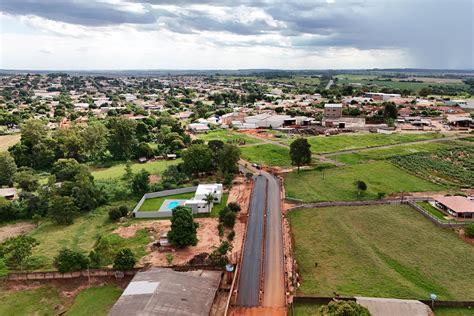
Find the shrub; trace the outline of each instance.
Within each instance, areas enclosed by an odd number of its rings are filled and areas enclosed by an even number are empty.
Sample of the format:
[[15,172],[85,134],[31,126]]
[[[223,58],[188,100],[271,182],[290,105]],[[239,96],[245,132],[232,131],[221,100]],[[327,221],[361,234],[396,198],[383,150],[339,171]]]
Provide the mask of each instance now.
[[173,256],[171,253],[167,253],[166,256],[166,260],[167,258],[168,265],[172,265],[174,257]]
[[72,250],[64,247],[54,259],[54,265],[58,270],[58,271],[62,273],[76,271],[86,269],[88,265],[89,261],[87,257],[81,252]]
[[317,315],[326,316],[369,316],[371,315],[368,309],[353,301],[344,301],[335,301],[331,302],[327,305],[323,305],[318,311]]
[[224,227],[223,223],[219,223],[217,226],[219,237],[223,237],[224,233]]
[[227,239],[229,240],[227,241],[233,241],[233,240],[235,236],[235,232],[236,231],[232,230],[228,233]]
[[236,213],[232,211],[228,210],[223,216],[222,221],[223,225],[230,228],[234,227],[236,219]]
[[122,217],[122,215],[119,209],[117,208],[112,208],[108,210],[109,219],[112,221],[116,221]]
[[114,269],[123,271],[132,270],[135,265],[137,260],[136,259],[132,251],[128,248],[122,248],[115,256],[113,266]]
[[377,195],[378,199],[383,199],[385,197],[386,193],[384,192],[378,192]]
[[199,180],[198,179],[194,179],[192,182],[193,186],[198,186],[199,184]]
[[464,232],[466,236],[470,238],[474,238],[474,223],[471,223],[467,225],[464,228]]
[[222,241],[218,248],[217,248],[210,254],[208,259],[209,263],[210,264],[214,266],[223,266],[227,264],[228,262],[227,253],[232,250],[232,245],[227,241]]
[[230,202],[227,206],[231,211],[236,212],[236,213],[241,211],[241,207],[238,203],[234,202]]

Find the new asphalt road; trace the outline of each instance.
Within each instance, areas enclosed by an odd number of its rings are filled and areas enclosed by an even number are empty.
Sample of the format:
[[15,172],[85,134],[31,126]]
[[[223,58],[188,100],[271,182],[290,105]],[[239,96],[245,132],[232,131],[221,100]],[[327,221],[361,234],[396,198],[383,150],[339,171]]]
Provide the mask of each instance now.
[[259,305],[259,296],[261,273],[261,268],[263,257],[263,233],[264,221],[265,201],[267,181],[264,176],[257,176],[255,182],[250,203],[250,212],[247,227],[246,238],[245,240],[243,258],[238,289],[237,302],[238,306],[250,307]]

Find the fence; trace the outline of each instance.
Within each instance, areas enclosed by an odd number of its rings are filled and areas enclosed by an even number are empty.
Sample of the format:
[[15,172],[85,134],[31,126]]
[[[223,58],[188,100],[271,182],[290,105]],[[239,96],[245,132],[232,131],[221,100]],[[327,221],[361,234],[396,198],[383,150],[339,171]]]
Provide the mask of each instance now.
[[197,189],[197,185],[192,187],[188,187],[169,190],[144,194],[143,196],[135,207],[132,212],[133,216],[137,218],[150,218],[169,217],[173,214],[169,211],[165,212],[154,211],[144,212],[139,212],[139,210],[145,201],[147,199],[161,197],[170,196],[179,194],[195,192]]
[[291,211],[308,208],[318,208],[338,206],[354,206],[375,205],[398,204],[404,203],[408,203],[410,201],[416,202],[421,201],[425,201],[429,198],[425,197],[406,197],[403,199],[398,198],[396,199],[384,199],[376,200],[354,201],[333,201],[321,202],[302,204],[288,209],[288,211]]
[[414,202],[412,201],[408,201],[407,204],[417,211],[436,225],[443,228],[450,228],[461,227],[467,224],[469,223],[467,222],[455,222],[453,223],[444,221],[436,217],[427,211],[423,208],[419,206]]
[[138,269],[127,271],[122,271],[102,269],[91,269],[89,270],[84,270],[72,272],[62,273],[55,271],[31,272],[11,273],[4,277],[4,281],[12,281],[35,280],[42,280],[63,279],[95,277],[110,277],[121,278],[126,275],[134,275],[140,270]]
[[[312,304],[325,305],[334,300],[356,301],[356,298],[352,297],[327,297],[305,296],[295,296],[293,299],[293,304]],[[474,307],[474,301],[434,301],[435,308],[438,307]],[[417,300],[431,307],[431,300]]]

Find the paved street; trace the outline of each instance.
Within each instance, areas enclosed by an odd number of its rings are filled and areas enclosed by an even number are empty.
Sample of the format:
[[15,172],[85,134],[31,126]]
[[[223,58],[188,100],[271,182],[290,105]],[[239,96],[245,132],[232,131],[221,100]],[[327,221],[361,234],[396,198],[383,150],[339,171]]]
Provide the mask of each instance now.
[[266,188],[266,179],[263,175],[256,178],[251,200],[250,205],[250,213],[247,226],[245,245],[238,289],[237,302],[238,306],[250,307],[259,305],[259,294],[261,274],[261,268],[263,253],[263,233],[264,215]]

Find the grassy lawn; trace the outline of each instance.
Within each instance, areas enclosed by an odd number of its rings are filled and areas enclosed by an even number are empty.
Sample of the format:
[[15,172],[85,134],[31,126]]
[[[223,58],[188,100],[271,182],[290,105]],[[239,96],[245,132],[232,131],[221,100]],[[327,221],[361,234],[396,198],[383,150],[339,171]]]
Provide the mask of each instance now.
[[451,141],[450,142],[444,141],[433,143],[426,143],[403,145],[396,146],[391,148],[373,149],[361,151],[356,153],[342,154],[331,156],[331,159],[337,160],[346,164],[354,164],[366,162],[372,160],[382,160],[390,158],[395,156],[402,155],[406,155],[410,154],[417,153],[433,152],[439,149],[445,149],[453,147],[456,144],[462,144],[461,142]]
[[436,308],[436,305],[434,311],[436,316],[470,316],[474,315],[474,307],[468,308],[450,308],[442,307]]
[[272,144],[264,144],[247,147],[241,147],[242,158],[244,159],[263,166],[291,166],[291,162],[289,154],[289,149],[284,147]]
[[193,216],[195,217],[218,217],[219,215],[220,210],[222,210],[226,205],[227,207],[228,193],[224,193],[219,204],[214,204],[214,205],[211,211],[211,214],[209,215],[205,213],[201,214],[197,214]]
[[[58,225],[50,221],[46,221],[37,228],[28,234],[36,239],[41,243],[33,249],[33,256],[40,257],[43,262],[42,269],[53,269],[53,260],[61,248],[65,247],[69,247],[73,249],[80,249],[87,253],[93,248],[96,241],[100,236],[109,240],[112,250],[117,251],[123,247],[129,247],[134,251],[138,258],[145,254],[145,247],[149,242],[149,238],[146,232],[139,231],[134,237],[125,239],[111,232],[120,225],[109,221],[106,207],[101,207],[86,215],[81,216],[75,219],[73,225],[64,226]],[[126,205],[131,209],[135,203],[131,202],[121,202],[116,205]]]
[[431,205],[430,203],[426,202],[417,202],[416,204],[425,210],[430,213],[437,218],[443,221],[447,221],[445,218],[446,215],[436,208]]
[[157,211],[158,211],[161,206],[165,200],[170,199],[174,199],[178,200],[183,199],[188,199],[192,198],[195,194],[195,192],[189,192],[191,193],[186,193],[180,194],[161,197],[146,199],[142,205],[139,210],[140,212]]
[[211,131],[205,134],[198,134],[198,138],[205,141],[216,140],[220,140],[225,143],[230,142],[237,143],[241,142],[247,144],[256,144],[262,142],[259,139],[243,134],[230,130],[218,130],[214,131]]
[[20,141],[21,135],[21,134],[17,133],[19,134],[0,135],[0,152],[7,151],[9,147],[14,145]]
[[[136,163],[132,164],[132,170],[134,173],[138,172],[142,169],[147,170],[150,174],[154,174],[156,175],[165,170],[167,166],[174,165],[180,163],[182,159],[177,159],[175,160],[158,160],[142,164],[140,163]],[[125,164],[118,164],[108,168],[91,168],[92,174],[96,180],[107,179],[114,179],[119,178],[123,176],[125,172]]]
[[338,207],[302,210],[289,213],[290,224],[295,242],[295,251],[299,272],[302,280],[299,292],[306,295],[333,296],[335,292],[342,296],[359,296],[427,299],[431,293],[437,293],[439,300],[474,300],[474,269],[459,267],[470,267],[474,259],[473,246],[460,239],[454,231],[437,227],[409,206],[401,205],[383,205],[366,207]]
[[5,290],[0,291],[0,315],[18,316],[29,315],[42,316],[57,315],[59,311],[55,309],[56,306],[61,305],[67,308],[72,302],[72,298],[64,297],[56,287],[48,286],[43,286],[38,288],[19,291]]
[[[294,304],[294,308],[293,309],[294,313],[293,315],[298,316],[311,316],[316,315],[316,314],[321,307],[323,305],[315,304],[308,304],[304,303],[306,304]],[[292,315],[291,313],[290,311],[288,315]]]
[[[365,200],[376,199],[378,192],[385,192],[387,195],[403,191],[405,192],[416,191],[420,192],[425,191],[432,191],[443,190],[442,186],[427,181],[410,174],[385,161],[377,161],[364,164],[350,165],[337,168],[332,168],[320,171],[316,170],[303,170],[298,174],[294,172],[285,174],[285,186],[288,197],[300,199],[306,202],[343,200],[354,200],[361,199]],[[357,180],[363,180],[367,185],[367,191],[359,196],[358,195],[354,183]]]
[[88,288],[80,292],[78,296],[76,297],[72,306],[65,315],[72,316],[107,315],[109,311],[120,296],[123,291],[121,288],[113,285],[106,285],[104,286],[94,287]]
[[[379,146],[397,144],[416,141],[438,138],[445,137],[441,134],[431,133],[405,134],[391,134],[387,135],[383,134],[377,134],[356,134],[346,135],[324,136],[317,136],[307,137],[308,141],[311,145],[311,151],[314,153],[330,153],[339,151],[374,147]],[[290,143],[295,139],[286,139],[286,143]]]

